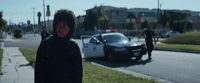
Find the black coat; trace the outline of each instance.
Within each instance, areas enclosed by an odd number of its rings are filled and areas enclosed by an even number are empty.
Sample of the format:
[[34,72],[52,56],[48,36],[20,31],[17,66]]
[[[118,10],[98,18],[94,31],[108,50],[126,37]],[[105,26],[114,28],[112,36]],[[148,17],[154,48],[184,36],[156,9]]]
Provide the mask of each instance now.
[[41,34],[41,40],[42,40],[46,39],[49,35],[50,34],[46,31],[42,31]]
[[37,54],[35,66],[35,83],[82,83],[82,60],[80,50],[78,46],[74,41],[70,40],[63,40],[52,36],[52,37],[45,39],[47,40],[42,41],[38,49]]
[[153,45],[153,38],[155,35],[155,34],[152,30],[148,29],[143,32],[144,34],[146,43],[147,49],[148,50],[152,51],[154,46]]

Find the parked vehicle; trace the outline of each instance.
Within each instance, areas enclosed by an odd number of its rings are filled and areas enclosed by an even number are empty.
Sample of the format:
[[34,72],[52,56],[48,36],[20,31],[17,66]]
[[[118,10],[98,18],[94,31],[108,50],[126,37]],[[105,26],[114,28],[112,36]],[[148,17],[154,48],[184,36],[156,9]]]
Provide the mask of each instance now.
[[146,49],[146,45],[144,43],[140,42],[131,42],[124,34],[115,32],[111,32],[113,33],[103,33],[94,35],[90,37],[83,36],[81,37],[83,45],[82,49],[84,54],[85,59],[86,58],[90,58],[103,57],[109,60],[124,58],[129,58],[136,57],[137,60],[141,59],[143,55],[145,55],[147,50]]
[[180,33],[181,32],[174,31],[170,30],[172,31],[169,31],[165,33],[163,33],[161,34],[161,38],[168,38],[172,36],[179,35]]

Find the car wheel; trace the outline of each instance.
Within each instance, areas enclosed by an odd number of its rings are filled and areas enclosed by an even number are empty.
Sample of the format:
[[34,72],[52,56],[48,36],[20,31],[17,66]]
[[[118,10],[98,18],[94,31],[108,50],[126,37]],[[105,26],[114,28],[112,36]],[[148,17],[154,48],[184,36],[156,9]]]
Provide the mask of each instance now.
[[109,53],[105,55],[105,59],[109,61],[113,61],[114,60],[113,57],[112,53]]

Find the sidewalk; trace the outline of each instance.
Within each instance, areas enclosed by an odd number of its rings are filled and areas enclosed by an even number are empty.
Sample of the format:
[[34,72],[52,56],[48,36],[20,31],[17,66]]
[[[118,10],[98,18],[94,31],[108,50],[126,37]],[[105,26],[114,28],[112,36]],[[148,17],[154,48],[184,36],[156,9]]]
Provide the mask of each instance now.
[[34,72],[33,68],[29,65],[28,64],[27,66],[28,62],[22,54],[17,47],[2,47],[3,49],[3,54],[2,67],[2,71],[0,71],[4,74],[2,75],[0,75],[0,83],[34,83]]

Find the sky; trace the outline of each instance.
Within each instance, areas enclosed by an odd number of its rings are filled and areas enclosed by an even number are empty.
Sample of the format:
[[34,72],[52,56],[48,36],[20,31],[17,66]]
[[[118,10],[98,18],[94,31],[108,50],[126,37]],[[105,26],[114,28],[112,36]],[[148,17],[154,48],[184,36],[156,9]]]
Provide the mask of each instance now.
[[[153,8],[157,8],[157,1],[159,0],[44,0],[45,4],[46,5],[50,5],[51,17],[50,15],[49,19],[53,19],[53,16],[56,11],[60,9],[68,9],[73,11],[74,12],[76,16],[81,15],[85,15],[85,10],[92,8],[95,6],[103,5],[108,6],[120,7],[133,8],[148,8],[152,9]],[[35,22],[36,24],[38,19],[37,16],[37,12],[39,12],[39,10],[42,14],[42,18],[41,19],[43,22],[43,0],[0,0],[0,11],[3,11],[3,17],[6,21],[14,23],[17,23],[22,22],[27,23],[27,20],[30,20],[32,24],[33,22],[33,16],[34,18],[33,12],[33,8],[35,8]],[[185,10],[200,11],[200,5],[199,7],[200,0],[160,0],[160,4],[162,4],[161,9],[176,9]]]

